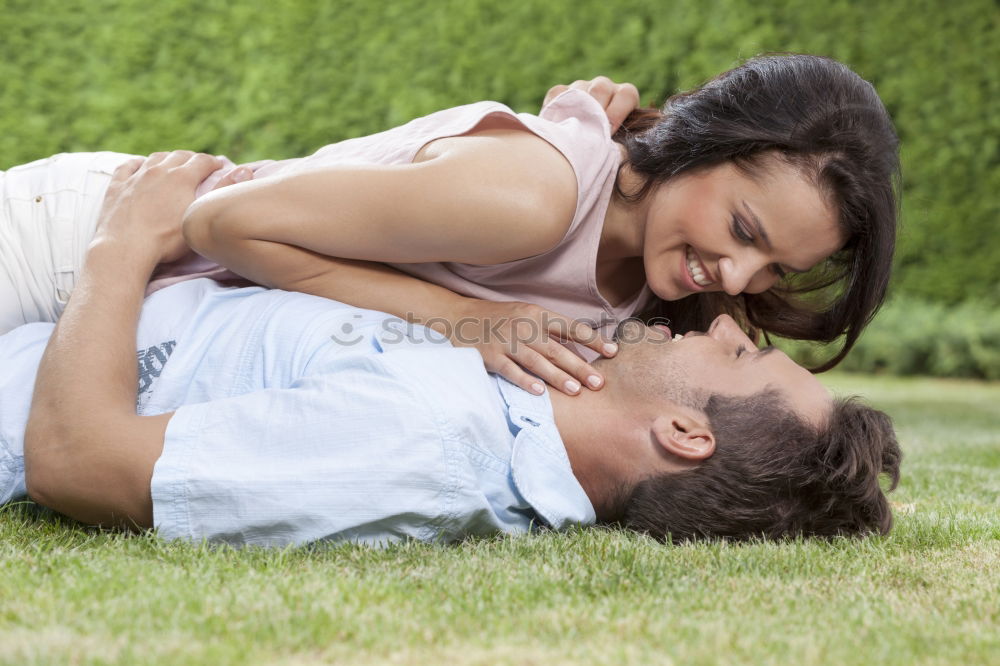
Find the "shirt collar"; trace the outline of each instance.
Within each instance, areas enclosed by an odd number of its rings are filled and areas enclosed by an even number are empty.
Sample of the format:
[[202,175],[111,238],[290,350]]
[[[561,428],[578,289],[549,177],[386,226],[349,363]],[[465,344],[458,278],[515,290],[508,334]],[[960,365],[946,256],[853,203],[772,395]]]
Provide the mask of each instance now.
[[574,475],[562,440],[555,425],[551,403],[547,394],[535,395],[527,392],[498,375],[492,375],[508,410],[509,419],[516,431],[511,460],[512,477],[517,490],[547,524],[556,529],[564,529],[576,524],[594,524],[597,515],[588,497]]

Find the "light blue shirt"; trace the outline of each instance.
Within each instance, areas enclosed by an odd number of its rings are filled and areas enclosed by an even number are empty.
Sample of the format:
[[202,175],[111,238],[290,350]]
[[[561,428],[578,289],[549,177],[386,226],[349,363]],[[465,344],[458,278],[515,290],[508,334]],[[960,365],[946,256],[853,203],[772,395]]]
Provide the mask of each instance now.
[[[382,544],[409,538],[432,542],[449,542],[471,535],[526,531],[542,525],[558,529],[595,522],[594,509],[573,474],[546,395],[535,396],[486,371],[476,350],[453,348],[440,334],[390,316],[306,295],[273,290],[223,288],[208,280],[193,280],[164,289],[147,299],[138,331],[139,388],[137,406],[144,415],[175,411],[167,427],[163,453],[155,467],[151,486],[156,527],[163,537],[273,545],[329,539]],[[0,337],[0,364],[14,371],[0,381],[0,502],[23,496],[23,432],[35,370],[52,325],[37,323]]]

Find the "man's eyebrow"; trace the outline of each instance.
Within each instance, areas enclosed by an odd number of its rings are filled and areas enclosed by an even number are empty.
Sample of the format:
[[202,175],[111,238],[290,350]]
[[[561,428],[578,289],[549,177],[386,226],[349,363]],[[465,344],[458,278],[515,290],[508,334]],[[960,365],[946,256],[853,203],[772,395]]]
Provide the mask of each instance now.
[[752,360],[757,361],[763,356],[767,354],[776,350],[777,349],[774,345],[770,345],[760,349],[753,357]]
[[[756,231],[764,243],[768,250],[773,252],[773,246],[769,237],[760,219],[745,200],[742,200],[742,204],[755,228]],[[807,271],[785,266],[786,272],[795,273],[805,273]]]

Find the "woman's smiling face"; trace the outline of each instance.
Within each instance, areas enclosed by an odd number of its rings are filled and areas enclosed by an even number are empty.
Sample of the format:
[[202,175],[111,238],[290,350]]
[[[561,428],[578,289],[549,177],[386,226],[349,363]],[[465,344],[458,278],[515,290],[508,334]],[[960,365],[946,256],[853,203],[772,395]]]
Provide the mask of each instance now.
[[643,258],[647,281],[651,289],[663,300],[676,300],[701,291],[723,291],[731,295],[763,292],[771,287],[786,273],[806,271],[838,250],[844,242],[835,211],[818,187],[801,173],[800,169],[772,156],[758,160],[753,177],[729,163],[677,177],[659,186],[651,195],[644,227]]

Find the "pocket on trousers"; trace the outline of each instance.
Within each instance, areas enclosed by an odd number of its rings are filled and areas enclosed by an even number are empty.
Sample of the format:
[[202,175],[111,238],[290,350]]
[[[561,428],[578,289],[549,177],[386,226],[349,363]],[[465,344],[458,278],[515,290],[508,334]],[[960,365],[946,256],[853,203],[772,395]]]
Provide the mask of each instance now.
[[114,169],[132,155],[102,152],[98,153],[64,153],[9,169],[5,175],[5,196],[8,204],[15,213],[13,227],[27,266],[32,276],[34,298],[49,301],[38,305],[48,318],[60,314],[79,276],[86,250],[94,234],[98,215]]
[[53,171],[58,194],[53,213],[49,220],[52,238],[53,274],[56,301],[64,307],[79,277],[87,249],[96,229],[97,221],[106,191],[116,167],[134,156],[106,151],[96,153],[59,155],[61,165]]
[[[22,190],[19,195],[29,195],[33,213],[35,259],[42,253],[48,254],[52,293],[58,314],[67,301],[75,283],[79,267],[76,260],[77,228],[91,154],[59,154],[20,168]],[[43,265],[35,265],[33,260],[33,270],[41,269]]]

